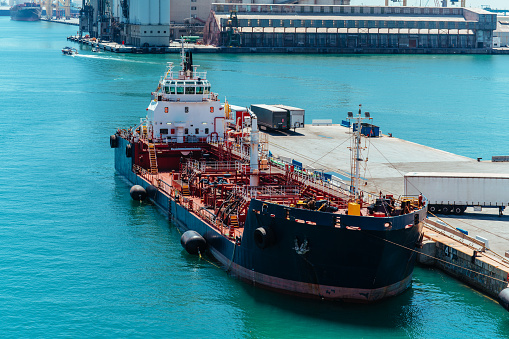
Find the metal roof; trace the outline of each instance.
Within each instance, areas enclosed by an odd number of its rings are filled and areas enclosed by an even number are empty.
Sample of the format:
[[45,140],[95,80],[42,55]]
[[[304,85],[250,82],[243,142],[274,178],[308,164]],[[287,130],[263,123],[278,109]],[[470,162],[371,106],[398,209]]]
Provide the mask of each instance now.
[[293,27],[289,27],[285,28],[281,27],[242,27],[238,29],[242,33],[318,33],[341,34],[360,34],[364,33],[377,34],[408,34],[415,35],[419,34],[424,35],[435,34],[464,35],[474,35],[474,31],[466,29],[419,29],[397,28],[339,28]]
[[[448,15],[400,15],[396,16],[379,14],[381,15],[351,15],[343,14],[339,15],[331,14],[326,15],[320,14],[313,15],[307,14],[301,15],[297,13],[293,14],[249,13],[237,13],[237,18],[240,20],[301,20],[326,21],[396,21],[410,21],[433,22],[441,21],[454,22],[479,22],[475,20],[467,20],[461,15],[456,16]],[[230,14],[216,13],[216,17],[223,19],[230,19]]]

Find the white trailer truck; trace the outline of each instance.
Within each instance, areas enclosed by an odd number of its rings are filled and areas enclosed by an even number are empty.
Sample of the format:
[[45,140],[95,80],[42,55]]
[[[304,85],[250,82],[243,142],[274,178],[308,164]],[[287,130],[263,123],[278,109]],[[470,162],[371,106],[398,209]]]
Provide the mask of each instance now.
[[274,105],[272,106],[277,107],[286,110],[289,114],[289,128],[304,128],[305,111],[304,109],[283,105],[277,104],[279,105]]
[[474,210],[479,210],[483,207],[498,208],[501,215],[505,207],[509,205],[509,174],[473,173],[418,172],[414,172],[405,174],[404,184],[405,195],[410,196],[422,194],[428,201],[428,209],[431,213],[454,214],[462,214],[467,207],[474,207]]

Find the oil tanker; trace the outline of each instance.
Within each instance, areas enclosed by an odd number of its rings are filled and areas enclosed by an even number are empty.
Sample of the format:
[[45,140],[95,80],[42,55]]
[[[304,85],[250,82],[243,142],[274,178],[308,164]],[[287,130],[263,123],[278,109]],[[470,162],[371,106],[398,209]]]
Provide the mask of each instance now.
[[[271,158],[264,135],[259,133],[256,115],[251,111],[242,125],[233,115],[227,102],[222,104],[212,89],[205,72],[198,72],[190,52],[182,52],[181,70],[175,71],[171,62],[152,96],[146,115],[136,127],[120,129],[110,136],[110,145],[114,150],[115,170],[132,184],[130,194],[135,200],[149,199],[166,214],[182,233],[181,243],[189,253],[211,255],[232,276],[251,284],[284,293],[304,297],[369,303],[400,294],[411,285],[417,247],[422,239],[422,222],[427,212],[427,201],[421,197],[408,197],[401,199],[362,191],[359,187],[359,164],[353,163],[352,180],[347,188],[335,185],[318,174],[275,161]],[[352,136],[354,159],[360,160],[361,128]],[[352,119],[360,125],[363,117],[360,110]]]

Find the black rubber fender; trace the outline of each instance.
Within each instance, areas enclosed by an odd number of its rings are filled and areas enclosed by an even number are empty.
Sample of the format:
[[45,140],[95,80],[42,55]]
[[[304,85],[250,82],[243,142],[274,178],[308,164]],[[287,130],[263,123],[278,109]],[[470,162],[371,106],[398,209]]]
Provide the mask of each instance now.
[[110,147],[113,148],[117,148],[118,146],[118,136],[116,135],[111,135],[110,138]]
[[203,253],[206,249],[206,240],[197,232],[193,230],[188,230],[182,234],[181,239],[181,244],[184,249],[190,254],[196,254]]
[[253,234],[255,244],[256,244],[259,248],[264,249],[270,246],[275,243],[275,238],[274,233],[271,228],[263,226],[256,229],[255,230]]
[[158,189],[152,185],[148,185],[145,190],[146,190],[147,196],[151,199],[155,199],[157,194]]
[[132,148],[131,144],[128,144],[126,147],[126,156],[127,158],[131,158],[132,156]]
[[141,201],[146,199],[147,195],[147,193],[145,189],[141,186],[139,185],[135,185],[131,187],[130,191],[130,195],[134,201]]
[[430,205],[428,208],[429,212],[434,213],[432,214],[436,214],[438,209],[436,205]]
[[506,288],[499,293],[499,302],[502,307],[508,311],[509,311],[509,287],[507,288]]

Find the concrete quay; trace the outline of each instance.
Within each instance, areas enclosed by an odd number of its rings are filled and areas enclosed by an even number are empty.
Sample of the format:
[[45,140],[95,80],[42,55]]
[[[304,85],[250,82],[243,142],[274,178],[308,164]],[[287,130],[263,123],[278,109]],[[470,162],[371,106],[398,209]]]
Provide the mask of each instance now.
[[[468,208],[464,214],[459,216],[430,215],[424,226],[424,244],[419,259],[421,263],[438,267],[449,274],[495,298],[501,290],[507,287],[509,276],[509,257],[504,257],[509,249],[509,209],[502,215],[498,216],[498,209],[485,209],[479,213]],[[369,146],[369,155],[366,150],[364,157],[368,158],[366,171],[361,171],[364,186],[363,190],[377,195],[379,191],[399,197],[404,195],[404,174],[408,172],[432,172],[440,168],[441,172],[490,173],[509,173],[509,162],[480,161],[396,138],[383,135],[381,137],[365,139]],[[350,171],[350,150],[352,133],[350,129],[339,125],[319,126],[307,124],[305,128],[285,132],[261,131],[268,136],[269,148],[273,155],[284,161],[298,160],[305,168],[337,173],[338,177],[344,177],[347,184]],[[477,240],[476,235],[486,239],[487,243]]]
[[42,17],[41,16],[41,21],[44,21],[58,23],[70,25],[79,26],[79,18],[73,18],[67,19],[63,18],[57,19],[52,18],[50,19]]
[[[509,54],[509,48],[479,49],[462,50],[452,49],[435,49],[431,51],[426,51],[422,49],[400,49],[388,48],[380,49],[358,48],[334,48],[312,47],[221,47],[210,45],[203,45],[192,43],[185,43],[185,48],[195,53],[218,53],[241,54],[261,53],[284,54]],[[162,46],[158,47],[138,47],[127,45],[123,45],[115,42],[107,41],[93,41],[87,38],[77,36],[69,36],[67,40],[94,47],[98,47],[103,50],[116,53],[155,54],[163,54],[180,53],[181,45],[179,42],[172,42],[166,47]],[[53,22],[58,22],[72,24],[74,23],[51,20]]]
[[509,276],[509,261],[497,253],[488,249],[485,243],[469,236],[447,225],[442,225],[431,220],[427,220],[424,225],[424,241],[417,258],[418,262],[424,265],[435,266],[461,281],[483,292],[496,300],[500,292],[508,286]]

